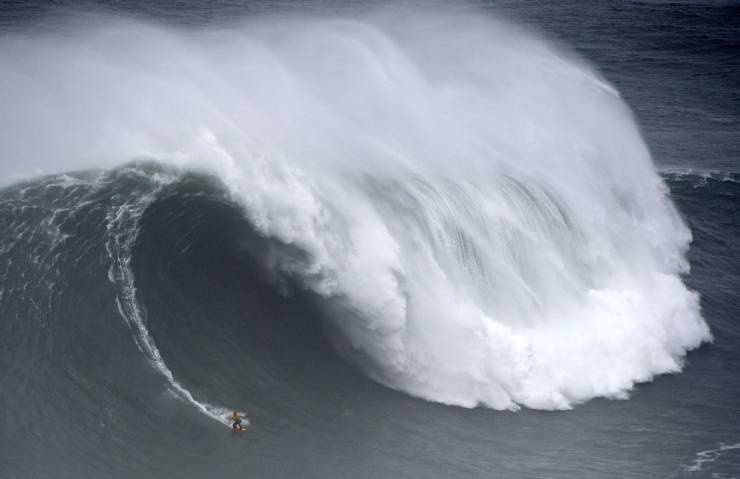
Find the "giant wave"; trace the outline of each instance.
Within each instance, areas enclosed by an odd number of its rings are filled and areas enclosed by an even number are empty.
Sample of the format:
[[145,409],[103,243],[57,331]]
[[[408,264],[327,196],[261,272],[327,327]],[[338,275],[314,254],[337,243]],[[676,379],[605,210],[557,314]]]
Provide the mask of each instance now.
[[[630,110],[613,87],[575,56],[507,23],[463,15],[416,15],[395,11],[360,18],[264,18],[218,30],[190,31],[111,18],[88,30],[63,30],[32,38],[6,37],[0,52],[0,69],[5,73],[0,102],[16,115],[0,120],[0,149],[6,174],[103,166],[143,157],[216,176],[265,243],[258,257],[269,279],[287,295],[295,288],[316,297],[332,342],[343,357],[382,384],[429,400],[468,407],[565,409],[594,397],[625,398],[635,383],[682,369],[685,352],[712,338],[700,312],[698,296],[682,283],[691,234],[671,203]],[[108,217],[106,243],[119,308],[137,343],[177,393],[213,417],[220,417],[221,409],[201,402],[174,378],[143,319],[131,263],[139,218],[156,197],[156,189],[129,198]]]

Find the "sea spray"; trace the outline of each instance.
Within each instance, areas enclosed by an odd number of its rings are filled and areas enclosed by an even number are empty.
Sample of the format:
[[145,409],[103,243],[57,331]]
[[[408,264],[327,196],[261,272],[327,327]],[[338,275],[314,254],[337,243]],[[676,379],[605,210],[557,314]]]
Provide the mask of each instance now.
[[23,172],[3,163],[7,174],[111,164],[142,155],[217,174],[261,234],[302,251],[302,255],[282,255],[279,249],[264,258],[276,276],[288,276],[320,298],[339,350],[379,382],[426,399],[464,406],[561,409],[596,396],[624,397],[636,382],[681,369],[683,354],[712,337],[700,314],[697,295],[687,289],[678,276],[689,268],[684,256],[692,237],[669,200],[630,111],[613,87],[575,56],[508,24],[480,16],[392,11],[360,19],[318,18],[261,18],[215,31],[186,31],[127,20],[97,19],[93,29],[6,40],[0,52],[0,69],[5,73],[0,103],[16,114],[0,121],[2,161],[23,165]]

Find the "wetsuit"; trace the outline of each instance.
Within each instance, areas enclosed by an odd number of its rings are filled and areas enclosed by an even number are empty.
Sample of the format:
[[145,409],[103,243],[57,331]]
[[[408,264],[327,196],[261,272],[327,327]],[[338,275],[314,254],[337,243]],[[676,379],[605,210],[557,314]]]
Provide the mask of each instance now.
[[236,430],[237,428],[239,429],[243,428],[241,427],[242,419],[238,415],[234,415],[229,419],[233,421],[233,423],[232,428]]

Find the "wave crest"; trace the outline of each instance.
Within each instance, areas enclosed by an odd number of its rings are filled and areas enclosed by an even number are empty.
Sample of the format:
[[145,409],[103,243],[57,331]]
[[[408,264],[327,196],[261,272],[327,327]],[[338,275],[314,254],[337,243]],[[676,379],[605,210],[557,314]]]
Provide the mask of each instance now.
[[[630,112],[613,87],[570,54],[510,25],[479,17],[395,12],[361,19],[264,19],[220,32],[185,32],[131,22],[112,22],[85,35],[5,43],[0,69],[10,73],[1,100],[16,107],[19,115],[0,129],[4,156],[16,158],[52,157],[38,148],[54,148],[67,158],[121,159],[144,154],[218,174],[260,233],[302,252],[289,255],[280,247],[264,257],[274,274],[292,278],[322,298],[339,349],[374,378],[390,386],[430,400],[465,406],[562,409],[596,396],[624,397],[634,383],[681,369],[683,354],[712,337],[700,314],[698,298],[680,280],[691,235],[672,206]],[[17,140],[40,128],[49,142],[31,147]],[[28,92],[48,90],[53,77],[55,96],[46,98]],[[47,116],[36,118],[42,100]],[[29,81],[28,70],[43,69]],[[61,135],[57,118],[65,119]]]

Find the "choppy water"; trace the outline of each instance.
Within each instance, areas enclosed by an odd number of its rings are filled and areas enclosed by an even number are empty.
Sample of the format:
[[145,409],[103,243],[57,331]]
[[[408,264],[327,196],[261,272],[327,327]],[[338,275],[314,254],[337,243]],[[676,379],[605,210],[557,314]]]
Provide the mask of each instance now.
[[[343,3],[178,5],[85,2],[59,5],[7,4],[0,9],[0,108],[13,113],[0,121],[0,164],[6,179],[0,198],[0,477],[449,477],[740,477],[739,359],[740,232],[738,6],[731,3],[488,3],[468,6],[414,5],[392,10]],[[232,409],[246,411],[253,422],[249,432],[235,435],[221,424]]]

